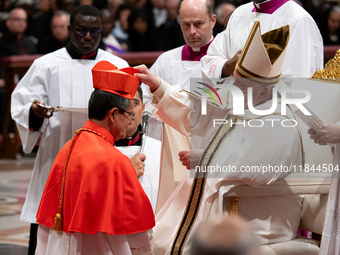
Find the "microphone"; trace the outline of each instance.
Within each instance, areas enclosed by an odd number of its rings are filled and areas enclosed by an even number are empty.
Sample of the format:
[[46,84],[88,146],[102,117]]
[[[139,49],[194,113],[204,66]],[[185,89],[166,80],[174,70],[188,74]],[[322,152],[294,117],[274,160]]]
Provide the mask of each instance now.
[[144,111],[142,117],[142,124],[141,122],[142,130],[141,129],[142,137],[142,144],[140,150],[140,154],[142,154],[144,149],[146,140],[146,136],[150,119],[151,119],[152,115],[149,111]]

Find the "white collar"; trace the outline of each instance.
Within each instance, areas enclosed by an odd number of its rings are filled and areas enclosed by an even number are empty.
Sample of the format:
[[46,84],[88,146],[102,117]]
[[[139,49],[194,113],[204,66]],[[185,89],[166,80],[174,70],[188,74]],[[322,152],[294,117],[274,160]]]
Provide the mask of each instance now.
[[258,10],[259,8],[260,10],[260,5],[267,2],[272,1],[270,0],[267,0],[263,1],[259,3],[254,3],[254,4]]

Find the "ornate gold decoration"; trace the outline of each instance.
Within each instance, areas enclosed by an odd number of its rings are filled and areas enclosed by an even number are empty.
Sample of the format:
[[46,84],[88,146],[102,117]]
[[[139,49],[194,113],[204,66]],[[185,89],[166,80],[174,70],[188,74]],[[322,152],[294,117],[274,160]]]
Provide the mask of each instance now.
[[320,79],[333,81],[340,82],[340,49],[338,49],[334,57],[327,62],[324,69],[316,71],[312,77],[312,78],[316,79]]
[[238,207],[239,197],[231,197],[231,202],[230,200],[231,206],[231,215],[236,216],[238,216]]
[[[195,222],[197,216],[199,212],[204,193],[207,176],[206,172],[197,171],[195,175],[192,185],[190,195],[184,212],[174,240],[171,249],[170,255],[182,255],[183,250],[187,239]],[[235,125],[228,124],[230,125],[221,125],[216,131],[206,147],[203,152],[198,166],[209,166],[219,150],[224,140],[228,138],[235,129]],[[232,122],[228,120],[228,123],[235,123],[237,118],[232,118]],[[225,119],[229,120],[229,115],[227,115]]]

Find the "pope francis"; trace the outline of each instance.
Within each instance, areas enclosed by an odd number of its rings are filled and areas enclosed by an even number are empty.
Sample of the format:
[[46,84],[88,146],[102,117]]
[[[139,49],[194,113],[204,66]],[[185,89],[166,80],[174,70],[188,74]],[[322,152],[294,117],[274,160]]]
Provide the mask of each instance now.
[[[159,118],[184,134],[189,135],[197,134],[203,136],[202,153],[198,162],[183,181],[179,184],[156,217],[153,248],[154,254],[188,254],[192,240],[192,234],[200,223],[221,214],[229,214],[230,206],[227,196],[236,187],[243,184],[260,188],[273,183],[279,178],[286,177],[289,173],[289,166],[301,165],[304,161],[301,137],[293,115],[288,106],[285,115],[281,115],[280,102],[270,115],[256,115],[249,108],[254,106],[258,110],[267,110],[273,106],[273,98],[279,98],[274,89],[284,85],[279,79],[289,38],[290,30],[288,25],[268,32],[261,35],[260,22],[256,20],[235,68],[234,77],[227,80],[242,91],[245,99],[250,94],[244,105],[244,114],[234,114],[230,90],[218,94],[228,102],[222,108],[208,102],[206,115],[201,114],[201,105],[200,95],[194,91],[184,91],[178,86],[171,86],[155,76],[144,66],[135,67],[141,72],[136,75],[152,90]],[[270,196],[264,197],[242,198],[239,203],[239,214],[251,223],[255,231],[257,245],[270,244],[293,239],[297,234],[300,217],[301,198],[297,196]],[[215,125],[215,119],[225,120],[223,125]],[[261,171],[265,166],[276,171]],[[265,123],[259,127],[254,127],[256,122]],[[292,123],[289,128],[281,123]],[[215,169],[226,169],[219,172]],[[246,102],[252,102],[251,106]]]

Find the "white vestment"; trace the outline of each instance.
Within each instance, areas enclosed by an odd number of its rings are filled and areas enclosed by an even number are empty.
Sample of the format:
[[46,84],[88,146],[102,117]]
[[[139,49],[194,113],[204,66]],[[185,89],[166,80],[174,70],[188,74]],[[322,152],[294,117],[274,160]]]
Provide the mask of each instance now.
[[[162,120],[187,135],[195,133],[204,135],[202,147],[204,149],[200,164],[208,166],[234,167],[240,171],[210,172],[205,179],[205,185],[200,186],[200,178],[193,178],[188,174],[177,187],[156,217],[156,226],[154,230],[154,236],[153,251],[155,255],[162,255],[169,254],[172,248],[177,249],[182,245],[184,254],[188,254],[192,235],[199,223],[212,218],[217,214],[227,213],[230,208],[229,202],[225,196],[232,192],[233,188],[244,183],[251,186],[261,187],[272,184],[278,178],[286,177],[289,173],[287,171],[290,166],[300,166],[303,162],[303,151],[301,138],[297,128],[292,125],[293,114],[287,109],[287,116],[283,116],[276,112],[271,115],[259,117],[246,110],[243,117],[230,114],[230,110],[208,107],[206,116],[201,114],[200,101],[191,108],[188,94],[180,90],[180,86],[170,86],[163,81],[160,87],[153,95],[158,100],[156,114]],[[296,237],[300,220],[301,198],[297,196],[260,197],[242,198],[239,202],[239,214],[249,221],[253,226],[258,244],[265,244],[276,243],[290,240]],[[272,167],[284,166],[286,171],[268,172],[249,172],[240,170],[255,166],[259,168],[263,166]],[[256,107],[256,109],[262,110],[271,108],[272,99]],[[227,119],[228,123],[213,128],[214,119]],[[196,207],[191,207],[196,198],[200,198],[200,204]],[[259,125],[259,121],[265,123],[261,128],[251,127]],[[238,122],[234,125],[229,125],[231,119]],[[276,119],[274,127],[270,124],[272,119]],[[283,127],[282,122],[287,126],[290,122],[291,127]],[[173,247],[174,240],[180,241]],[[203,188],[200,190],[196,190],[198,186]],[[190,221],[181,222],[185,218]],[[192,209],[187,211],[187,205]],[[190,113],[190,122],[188,121]]]
[[[156,212],[158,212],[177,185],[183,178],[187,172],[186,168],[180,162],[178,154],[181,151],[190,149],[190,143],[189,138],[181,134],[169,126],[164,124],[163,130],[161,168],[161,172],[157,208]],[[190,89],[190,78],[201,78],[201,65],[200,61],[182,61],[182,53],[183,45],[172,50],[166,52],[159,56],[155,63],[154,63],[150,69],[154,75],[161,78],[170,84],[180,84],[183,89]],[[149,86],[142,84],[143,92],[143,100],[146,105],[146,110],[153,112],[155,108],[150,104],[152,96],[148,87]]]
[[225,62],[234,56],[238,51],[243,49],[255,21],[260,20],[261,34],[288,24],[290,28],[290,36],[283,65],[281,78],[309,78],[313,75],[315,71],[323,69],[323,41],[319,30],[313,18],[299,5],[293,1],[288,1],[271,14],[252,12],[254,8],[253,2],[242,5],[234,11],[229,20],[226,30],[218,34],[208,49],[208,54],[201,59],[204,75],[210,78],[221,78],[222,69]]
[[[159,187],[160,165],[161,141],[161,133],[159,132],[160,136],[156,138],[155,136],[151,137],[149,136],[145,136],[146,140],[145,141],[145,146],[142,154],[145,154],[146,158],[145,162],[145,170],[143,176],[140,177],[139,180],[145,192],[149,199],[152,206],[154,212],[155,212],[158,193]],[[117,149],[130,158],[136,155],[140,150],[141,146],[116,146]],[[160,120],[157,122],[161,124]]]
[[58,254],[63,255],[140,255],[152,255],[150,243],[152,242],[152,230],[134,234],[126,235],[109,235],[100,231],[95,235],[80,233],[66,233],[62,231],[57,232],[52,228],[39,224],[36,255]]
[[340,143],[335,146],[333,165],[334,169],[339,169],[333,171],[331,184],[328,198],[326,215],[324,228],[321,241],[320,255],[330,255],[328,254],[336,255],[340,255],[340,211],[340,202],[339,198],[340,192],[340,184],[339,180],[340,176],[339,170],[340,164]]
[[36,223],[36,215],[43,191],[51,168],[55,158],[59,151],[66,142],[72,138],[76,130],[82,127],[88,118],[87,114],[83,113],[55,112],[51,118],[45,118],[42,126],[39,131],[29,131],[29,114],[32,103],[35,99],[54,107],[59,106],[71,108],[87,108],[89,99],[93,89],[91,68],[99,61],[106,60],[121,68],[129,66],[126,61],[104,51],[99,49],[95,60],[84,59],[72,59],[65,47],[35,60],[30,68],[12,93],[11,110],[12,117],[16,122],[23,148],[25,153],[30,153],[36,144],[40,135],[42,135],[31,179],[20,219],[32,223]]

